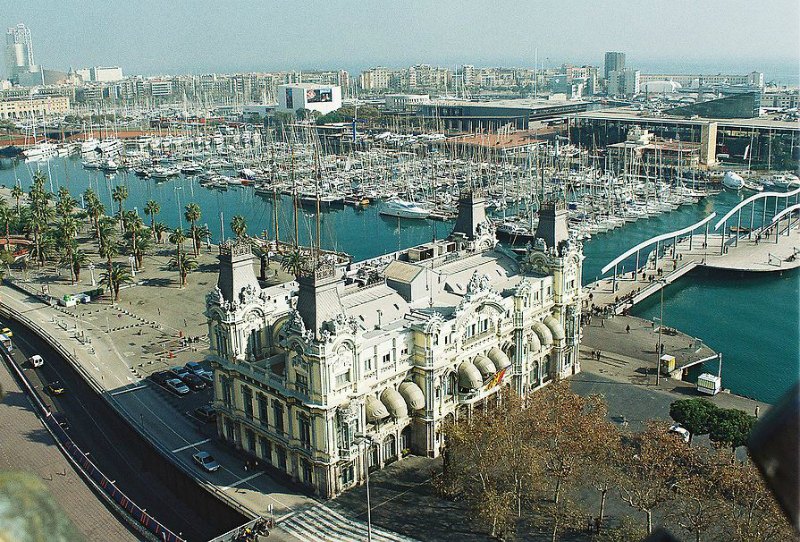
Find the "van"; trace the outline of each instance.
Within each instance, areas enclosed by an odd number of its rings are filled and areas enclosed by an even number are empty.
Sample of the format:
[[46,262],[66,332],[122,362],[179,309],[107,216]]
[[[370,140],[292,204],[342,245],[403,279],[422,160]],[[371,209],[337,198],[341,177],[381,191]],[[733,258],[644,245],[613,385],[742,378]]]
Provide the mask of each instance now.
[[13,350],[13,346],[11,340],[7,335],[0,333],[0,344],[1,344],[5,347],[8,352],[10,352]]
[[29,360],[31,364],[34,368],[38,368],[43,366],[44,365],[44,361],[42,357],[37,354],[30,357]]

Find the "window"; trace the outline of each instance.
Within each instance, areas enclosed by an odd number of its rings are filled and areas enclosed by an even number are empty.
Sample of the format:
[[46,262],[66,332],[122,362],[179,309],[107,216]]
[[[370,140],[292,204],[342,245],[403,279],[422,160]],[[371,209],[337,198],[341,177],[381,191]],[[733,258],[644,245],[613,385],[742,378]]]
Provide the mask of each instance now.
[[241,387],[243,402],[245,417],[248,421],[253,421],[253,415],[252,392],[250,388],[244,385]]
[[404,346],[401,351],[401,355],[404,356],[408,354],[408,347],[406,346]]
[[224,418],[225,435],[226,439],[232,442],[236,441],[235,437],[234,426],[233,421],[228,418]]
[[272,447],[271,442],[267,439],[263,437],[259,437],[259,441],[261,454],[261,458],[268,463],[272,464]]
[[389,363],[390,363],[391,358],[391,354],[389,353],[385,354],[384,354],[382,358],[382,363],[385,365]]
[[308,376],[297,373],[296,376],[296,380],[295,384],[296,386],[296,390],[299,392],[307,395],[309,391],[308,384]]
[[336,389],[346,386],[351,380],[351,374],[350,369],[344,373],[335,376],[335,385]]
[[308,416],[304,414],[300,414],[298,417],[298,424],[300,441],[302,446],[308,449],[312,448],[311,447],[311,431],[310,420]]
[[268,401],[265,395],[261,394],[258,394],[258,409],[260,422],[262,426],[267,427],[268,425]]
[[349,462],[340,468],[340,478],[342,487],[348,486],[354,482],[354,467],[353,462]]
[[218,324],[215,328],[215,335],[217,351],[218,355],[223,358],[226,358],[228,354],[227,345],[227,339],[226,334],[222,328]]
[[279,435],[283,435],[284,431],[283,409],[283,405],[277,400],[273,400],[273,413],[275,428],[275,432]]
[[485,319],[481,321],[481,325],[480,330],[481,328],[481,332],[485,332],[488,330],[489,326],[489,320],[487,319]]
[[232,401],[232,392],[230,380],[227,376],[220,376],[220,382],[222,390],[222,395],[223,403],[226,407],[230,408]]
[[278,467],[285,472],[287,471],[287,456],[285,448],[281,446],[276,446],[276,453],[277,457]]
[[302,462],[302,471],[303,483],[311,485],[313,482],[313,470],[311,464],[307,460],[303,459]]
[[368,356],[365,356],[364,367],[365,372],[368,372],[372,370],[373,366],[373,358]]
[[259,330],[253,329],[249,333],[247,346],[248,352],[253,358],[258,359],[260,358],[261,350],[261,334]]
[[576,280],[572,279],[571,280],[567,282],[567,289],[569,290],[574,289],[575,285],[575,281]]
[[253,453],[256,451],[255,436],[254,432],[250,429],[246,429],[245,432],[247,450]]

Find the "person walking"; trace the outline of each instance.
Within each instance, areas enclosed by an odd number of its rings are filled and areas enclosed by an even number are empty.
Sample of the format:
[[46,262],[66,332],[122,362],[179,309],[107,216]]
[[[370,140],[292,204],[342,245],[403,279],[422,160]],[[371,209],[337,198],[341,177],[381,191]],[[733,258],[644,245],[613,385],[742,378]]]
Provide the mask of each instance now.
[[626,333],[629,334],[630,334],[631,328],[629,324],[627,325],[626,326]]

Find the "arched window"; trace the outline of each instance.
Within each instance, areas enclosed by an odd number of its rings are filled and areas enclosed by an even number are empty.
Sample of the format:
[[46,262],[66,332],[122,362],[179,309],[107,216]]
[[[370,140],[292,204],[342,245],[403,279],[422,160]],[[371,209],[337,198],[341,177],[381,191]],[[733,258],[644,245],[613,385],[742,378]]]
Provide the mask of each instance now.
[[396,440],[395,436],[390,434],[384,439],[383,444],[383,456],[384,462],[396,458],[397,454],[397,449]]
[[544,357],[542,368],[542,382],[546,382],[550,380],[551,376],[551,357],[549,354]]
[[529,374],[529,382],[531,387],[537,387],[539,384],[539,361],[533,363],[532,369]]

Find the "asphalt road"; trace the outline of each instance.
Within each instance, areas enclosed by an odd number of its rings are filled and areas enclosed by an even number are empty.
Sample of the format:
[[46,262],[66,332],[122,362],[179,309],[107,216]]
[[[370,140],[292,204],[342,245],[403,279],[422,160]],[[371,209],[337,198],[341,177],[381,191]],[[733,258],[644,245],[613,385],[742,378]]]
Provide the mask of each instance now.
[[[133,501],[146,509],[174,532],[182,533],[187,540],[194,541],[208,540],[243,523],[246,519],[196,485],[194,481],[157,452],[114,411],[48,344],[22,326],[11,323],[10,327],[14,333],[15,350],[12,354],[15,360],[42,392],[41,396],[53,411],[63,412],[70,426],[68,432],[81,449],[89,452],[92,459]],[[209,390],[202,392],[192,392],[182,407],[188,410],[208,401]],[[67,391],[61,395],[53,396],[44,391],[46,384],[55,380],[61,381]],[[45,361],[44,367],[35,369],[25,360],[35,353],[41,354]]]

